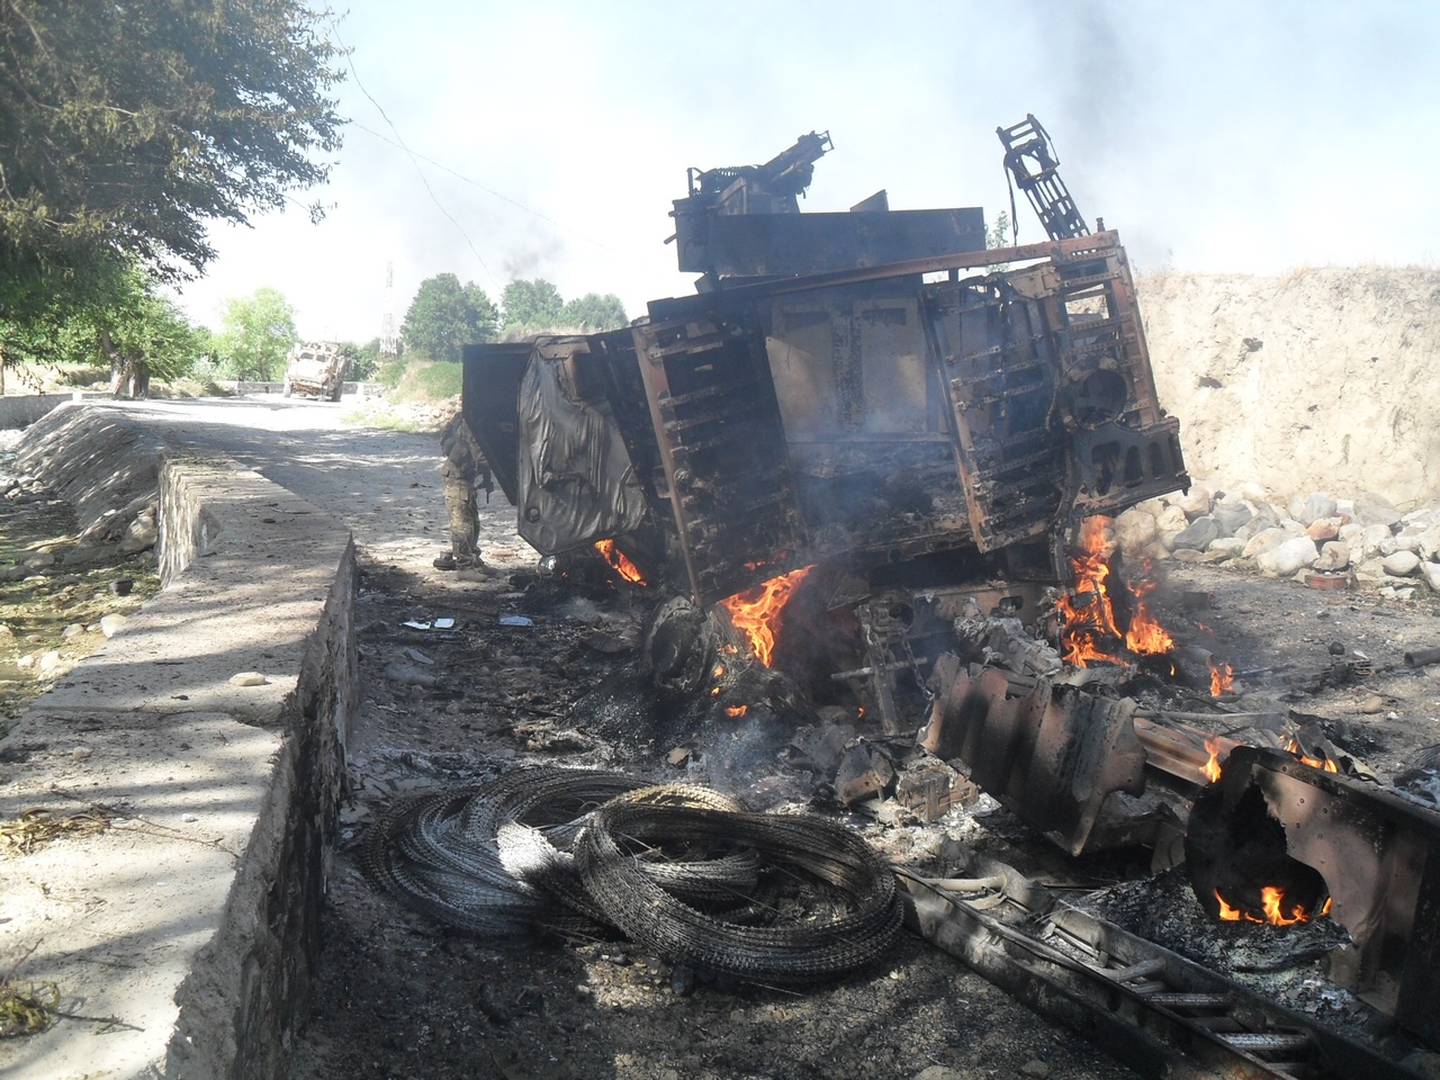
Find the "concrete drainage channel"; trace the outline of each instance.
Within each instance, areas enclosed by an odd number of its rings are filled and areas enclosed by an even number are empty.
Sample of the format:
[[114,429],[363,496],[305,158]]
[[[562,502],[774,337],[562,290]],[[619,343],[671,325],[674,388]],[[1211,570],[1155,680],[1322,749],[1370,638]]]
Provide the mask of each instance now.
[[0,1072],[11,1078],[270,1077],[283,1074],[292,1024],[302,1015],[319,953],[318,926],[335,811],[342,785],[345,736],[354,712],[356,665],[351,619],[355,586],[354,547],[344,525],[256,473],[217,463],[167,456],[136,422],[112,412],[67,407],[35,424],[25,441],[53,440],[58,473],[66,462],[90,461],[89,474],[45,477],[73,503],[101,498],[122,441],[145,449],[159,468],[160,563],[166,587],[122,631],[31,707],[0,741],[0,821],[43,808],[57,821],[79,816],[100,825],[0,863],[0,950],[15,985],[59,988],[61,1018],[41,1033],[0,1043]]

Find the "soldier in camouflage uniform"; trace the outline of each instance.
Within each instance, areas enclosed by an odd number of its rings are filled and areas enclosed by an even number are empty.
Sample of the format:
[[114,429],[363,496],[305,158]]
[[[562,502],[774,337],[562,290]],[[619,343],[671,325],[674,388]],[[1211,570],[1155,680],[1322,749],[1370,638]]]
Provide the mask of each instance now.
[[441,447],[445,456],[441,469],[448,512],[452,551],[434,559],[434,567],[444,570],[468,569],[488,570],[478,545],[478,510],[477,487],[483,487],[487,497],[493,489],[491,471],[483,452],[476,442],[462,414],[457,414],[441,432]]

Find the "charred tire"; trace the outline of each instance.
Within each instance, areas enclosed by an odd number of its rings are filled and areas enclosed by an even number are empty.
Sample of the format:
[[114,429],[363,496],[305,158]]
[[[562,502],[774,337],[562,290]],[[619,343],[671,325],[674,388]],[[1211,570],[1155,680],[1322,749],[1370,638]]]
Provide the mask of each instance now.
[[[840,975],[876,961],[890,950],[902,926],[902,908],[891,869],[861,838],[843,826],[815,816],[741,813],[692,808],[663,796],[657,799],[616,800],[598,811],[576,845],[575,860],[587,892],[609,920],[633,940],[667,958],[713,973],[766,983],[805,983]],[[842,892],[848,901],[849,911],[825,923],[781,926],[746,926],[702,912],[672,895],[645,874],[639,861],[622,847],[619,836],[639,843],[684,840],[742,846],[756,851],[764,862],[789,872],[799,870]]]

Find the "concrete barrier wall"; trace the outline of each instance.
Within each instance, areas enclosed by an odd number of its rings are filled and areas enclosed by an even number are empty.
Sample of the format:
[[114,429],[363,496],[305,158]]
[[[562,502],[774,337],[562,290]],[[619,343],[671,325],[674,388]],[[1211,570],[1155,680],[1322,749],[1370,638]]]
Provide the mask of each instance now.
[[64,1019],[42,1034],[0,1042],[0,1075],[53,1080],[153,1078],[254,1078],[283,1076],[290,1033],[305,1013],[319,948],[318,923],[343,772],[344,742],[356,704],[356,663],[351,619],[355,589],[354,548],[345,526],[259,475],[226,465],[174,459],[160,469],[161,562],[169,584],[109,642],[27,710],[0,742],[0,820],[40,806],[58,815],[100,804],[114,820],[106,831],[59,840],[0,864],[0,956],[18,958],[34,947],[15,974],[22,981],[55,981],[70,1012],[117,1019],[120,1026]]
[[75,400],[83,400],[83,392],[76,391],[71,393],[24,395],[0,396],[0,429],[10,429],[26,427],[40,419],[57,406]]

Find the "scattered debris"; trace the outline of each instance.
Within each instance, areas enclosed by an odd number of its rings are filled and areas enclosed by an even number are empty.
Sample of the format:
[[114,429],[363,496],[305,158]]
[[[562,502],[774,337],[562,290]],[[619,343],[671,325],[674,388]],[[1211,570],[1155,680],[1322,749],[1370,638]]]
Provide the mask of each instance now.
[[22,812],[18,818],[0,824],[0,853],[11,858],[29,854],[61,837],[92,835],[106,830],[121,813],[112,807],[96,803],[76,811],[62,812],[46,808],[35,808]]

